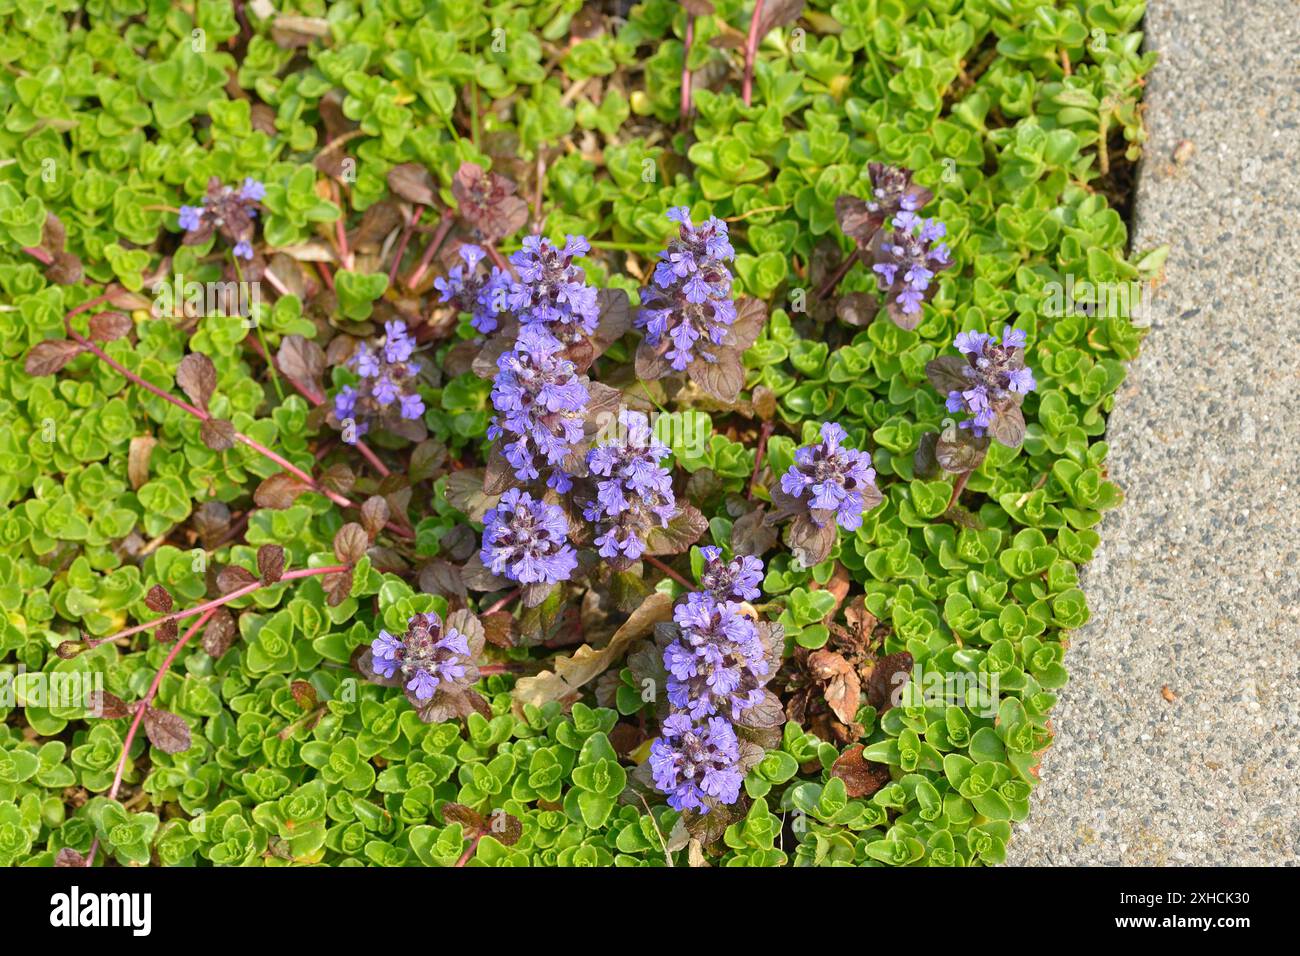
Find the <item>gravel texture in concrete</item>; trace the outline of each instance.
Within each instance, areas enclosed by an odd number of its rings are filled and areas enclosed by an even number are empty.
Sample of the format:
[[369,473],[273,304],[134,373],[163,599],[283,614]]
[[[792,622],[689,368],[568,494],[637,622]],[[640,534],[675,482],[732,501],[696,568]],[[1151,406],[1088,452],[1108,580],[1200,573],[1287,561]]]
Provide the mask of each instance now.
[[1065,661],[1072,677],[1053,716],[1057,740],[1045,757],[1029,820],[1015,829],[1009,855],[1011,864],[1174,865],[1271,865],[1300,863],[1300,560],[1300,79],[1300,6],[1293,0],[1150,0],[1145,29],[1148,46],[1162,56],[1146,91],[1150,138],[1139,176],[1132,248],[1139,251],[1170,243],[1166,277],[1148,304],[1152,330],[1119,395],[1109,425],[1110,473],[1128,497],[1101,525],[1102,546],[1082,577],[1094,618],[1074,636]]

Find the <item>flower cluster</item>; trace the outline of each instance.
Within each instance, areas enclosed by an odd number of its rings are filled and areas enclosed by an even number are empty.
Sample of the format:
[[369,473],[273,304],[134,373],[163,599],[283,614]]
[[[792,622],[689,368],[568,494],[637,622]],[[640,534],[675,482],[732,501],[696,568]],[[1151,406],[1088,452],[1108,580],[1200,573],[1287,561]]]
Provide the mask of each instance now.
[[254,254],[252,243],[261,200],[266,196],[265,186],[258,180],[246,178],[238,188],[222,184],[219,178],[213,177],[209,181],[205,197],[198,206],[182,205],[179,214],[179,225],[185,232],[183,242],[187,245],[197,245],[207,241],[215,232],[219,232],[233,247],[234,256],[250,261]]
[[705,590],[720,600],[743,601],[753,601],[760,596],[760,584],[763,578],[763,564],[760,558],[748,555],[739,556],[728,563],[721,560],[721,549],[715,546],[705,546],[700,549],[705,562],[701,577],[701,582]]
[[938,288],[931,283],[937,272],[952,266],[951,252],[942,240],[947,233],[944,224],[932,218],[922,220],[912,211],[902,210],[892,218],[893,233],[880,232],[873,244],[873,270],[879,277],[892,310],[896,310],[904,316],[919,317],[923,303],[932,298]]
[[428,701],[438,689],[463,688],[478,678],[478,671],[471,658],[471,651],[466,637],[453,628],[445,628],[437,614],[431,612],[411,616],[406,633],[400,639],[382,629],[371,645],[374,671],[389,679],[400,672],[405,687],[418,701]]
[[913,182],[913,170],[874,162],[867,165],[872,187],[871,196],[865,203],[875,229],[894,218],[900,213],[918,213],[934,196],[928,189]]
[[346,364],[357,372],[360,380],[357,386],[344,385],[334,398],[333,413],[339,424],[351,420],[356,424],[351,431],[344,429],[344,439],[355,444],[355,438],[367,433],[372,423],[396,416],[408,420],[421,419],[426,409],[417,389],[416,378],[420,364],[412,359],[416,344],[402,321],[394,320],[386,323],[383,342],[374,347],[362,341]]
[[471,323],[478,332],[485,334],[495,331],[498,325],[497,316],[504,309],[511,281],[508,275],[495,266],[488,272],[479,271],[478,266],[487,256],[481,247],[465,243],[458,250],[463,263],[452,267],[445,278],[437,277],[433,284],[440,294],[440,302],[452,302],[458,311],[471,314]]
[[541,323],[555,336],[566,342],[572,342],[581,334],[593,334],[597,328],[599,317],[596,289],[586,283],[584,271],[572,262],[585,254],[591,248],[585,237],[568,235],[564,247],[557,247],[548,239],[538,236],[528,236],[523,241],[523,248],[511,255],[510,260],[517,270],[519,279],[512,285],[507,300],[509,308],[523,324]]
[[654,437],[647,416],[624,409],[619,414],[619,436],[612,441],[592,449],[586,458],[591,474],[601,477],[596,486],[596,497],[584,508],[584,518],[597,524],[599,532],[595,542],[602,557],[635,561],[644,553],[646,536],[656,522],[665,528],[677,510],[670,472],[658,463],[670,453],[668,447]]
[[680,636],[665,648],[664,664],[668,672],[667,692],[670,704],[695,719],[720,714],[734,721],[763,697],[762,689],[769,678],[770,667],[755,623],[742,612],[741,605],[697,591],[675,609],[674,618]]
[[1032,373],[1024,364],[1024,349],[1027,339],[1024,331],[1005,325],[1000,344],[996,337],[980,332],[962,332],[955,338],[954,345],[968,360],[961,373],[969,380],[969,388],[949,390],[946,406],[950,412],[965,412],[974,417],[960,422],[962,428],[969,428],[975,437],[982,437],[1000,409],[1035,389],[1036,383]]
[[568,522],[564,512],[559,506],[540,501],[517,489],[509,489],[502,496],[497,506],[488,511],[484,518],[483,542],[480,556],[483,564],[495,574],[502,575],[521,584],[554,584],[568,579],[577,565],[577,554],[567,541]]
[[838,423],[826,422],[820,428],[820,443],[799,447],[795,453],[795,461],[781,479],[781,490],[788,495],[801,499],[807,494],[806,505],[815,524],[821,528],[830,517],[844,530],[852,531],[860,527],[866,506],[864,491],[869,488],[875,493],[875,474],[869,453],[842,446],[847,433]]
[[644,329],[647,343],[656,347],[666,336],[670,343],[666,356],[674,370],[681,371],[697,358],[711,363],[717,360],[708,345],[722,345],[728,328],[736,320],[736,308],[732,296],[732,276],[725,263],[735,258],[726,223],[714,217],[697,226],[691,223],[688,207],[674,207],[668,211],[668,218],[680,224],[679,233],[661,253],[653,275],[653,285],[642,292],[642,304],[635,321],[636,328]]
[[738,798],[743,775],[739,769],[739,741],[731,724],[723,718],[715,717],[696,722],[683,713],[675,713],[666,718],[662,725],[661,736],[652,743],[648,760],[656,786],[668,795],[668,804],[679,811],[691,809],[707,813],[710,809],[704,798],[711,798],[723,804],[734,803]]
[[520,481],[531,481],[540,477],[540,466],[549,467],[548,485],[563,493],[571,488],[571,476],[561,467],[577,442],[582,441],[589,393],[571,361],[562,357],[564,345],[540,324],[521,326],[514,348],[500,356],[490,400],[497,412],[488,429],[488,439],[493,440],[504,435],[512,436],[503,445],[503,453]]

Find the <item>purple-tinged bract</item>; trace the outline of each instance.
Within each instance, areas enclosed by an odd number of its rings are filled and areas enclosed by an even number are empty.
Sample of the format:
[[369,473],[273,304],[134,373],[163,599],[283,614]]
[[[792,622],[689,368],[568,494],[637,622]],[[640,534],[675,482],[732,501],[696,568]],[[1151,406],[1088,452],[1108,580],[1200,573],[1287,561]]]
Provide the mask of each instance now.
[[502,575],[521,584],[554,584],[569,578],[577,564],[577,554],[567,541],[568,522],[564,512],[559,506],[546,503],[516,489],[509,489],[502,496],[497,506],[487,512],[484,519],[483,543],[480,555],[483,564],[495,574]]
[[1037,388],[1033,373],[1024,364],[1024,349],[1027,340],[1024,331],[1005,326],[1000,344],[997,338],[981,332],[962,332],[957,335],[953,345],[968,359],[961,372],[969,381],[969,388],[949,390],[945,407],[952,413],[964,412],[972,416],[959,424],[968,429],[977,437],[983,436],[1001,410],[1018,403],[1022,396]]
[[[372,425],[399,420],[413,421],[422,418],[426,408],[417,388],[419,365],[413,358],[416,344],[403,321],[393,320],[385,323],[385,337],[376,344],[361,342],[346,363],[361,379],[356,386],[344,385],[334,397],[333,416],[343,433],[345,441],[352,442],[369,431]],[[346,427],[349,421],[353,423],[353,428]]]
[[458,311],[471,314],[471,323],[478,332],[488,334],[498,327],[497,316],[505,309],[510,285],[510,277],[495,266],[486,272],[477,268],[487,255],[478,245],[464,244],[458,250],[463,263],[452,267],[445,278],[439,277],[434,280],[434,287],[440,292],[440,302],[451,302]]
[[542,324],[553,335],[567,344],[584,335],[595,333],[599,320],[599,311],[596,289],[586,283],[584,271],[572,261],[586,254],[591,248],[585,237],[569,235],[563,247],[557,247],[549,239],[530,235],[523,240],[523,248],[511,255],[510,260],[517,270],[519,280],[514,282],[507,297],[508,308],[524,324]]
[[679,223],[679,233],[660,254],[653,276],[653,284],[642,292],[642,306],[635,319],[636,328],[644,329],[647,343],[655,347],[666,338],[671,342],[665,356],[675,371],[683,371],[697,358],[711,363],[718,359],[710,347],[723,345],[728,329],[736,320],[736,307],[732,297],[732,276],[726,264],[735,258],[726,223],[713,216],[698,226],[691,223],[688,207],[674,207],[668,211],[668,218]]
[[584,517],[597,525],[598,534],[594,542],[603,558],[635,561],[644,554],[646,537],[654,526],[666,527],[677,511],[670,472],[658,463],[670,454],[668,447],[653,435],[647,415],[623,409],[619,416],[619,435],[613,440],[592,449],[587,456],[588,469],[597,479],[595,498],[584,508]]
[[574,363],[563,357],[564,345],[540,323],[521,326],[514,349],[500,356],[491,396],[497,414],[489,425],[488,436],[491,441],[506,435],[502,451],[519,481],[532,482],[540,477],[542,468],[549,469],[548,485],[563,493],[571,488],[571,477],[562,467],[576,444],[582,441],[589,394],[585,381],[577,375]]
[[724,719],[716,717],[696,722],[683,713],[675,713],[666,718],[662,725],[661,736],[653,742],[648,759],[655,786],[667,795],[669,805],[678,810],[694,810],[705,814],[711,809],[708,800],[724,805],[736,802],[744,776],[738,766],[740,755],[739,741],[732,726]]
[[795,461],[781,479],[781,490],[805,503],[814,522],[821,528],[830,516],[843,530],[852,531],[861,526],[866,504],[864,493],[868,488],[875,497],[875,474],[869,453],[852,449],[842,445],[848,434],[838,423],[828,422],[821,425],[819,443],[799,447],[795,453]]
[[701,584],[705,590],[719,600],[742,601],[754,601],[761,596],[760,584],[763,579],[763,561],[756,556],[741,555],[728,562],[723,561],[721,549],[715,546],[705,546],[700,549],[705,562],[701,577]]
[[771,677],[771,668],[755,623],[743,613],[740,604],[717,599],[708,593],[695,592],[675,608],[674,617],[679,636],[664,649],[663,663],[668,672],[667,693],[671,706],[696,718],[719,715],[738,722],[747,709],[763,699],[763,687]]
[[478,678],[478,671],[471,657],[471,651],[466,637],[453,628],[446,628],[436,613],[415,614],[409,619],[407,632],[399,638],[382,629],[371,645],[374,671],[389,679],[400,673],[404,686],[417,700],[426,701],[433,697],[435,691],[466,687]]

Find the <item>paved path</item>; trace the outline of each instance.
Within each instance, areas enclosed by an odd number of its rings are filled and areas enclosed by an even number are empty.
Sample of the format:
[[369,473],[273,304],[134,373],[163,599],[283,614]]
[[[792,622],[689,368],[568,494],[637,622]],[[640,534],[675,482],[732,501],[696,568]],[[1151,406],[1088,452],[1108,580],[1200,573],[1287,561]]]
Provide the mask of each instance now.
[[[1292,0],[1149,0],[1146,42],[1162,56],[1147,89],[1150,140],[1139,180],[1133,246],[1140,250],[1171,243],[1166,279],[1151,304],[1152,330],[1116,401],[1109,432],[1111,474],[1129,498],[1101,527],[1102,548],[1083,576],[1094,620],[1076,634],[1065,660],[1072,676],[1054,716],[1057,740],[1044,760],[1030,818],[1014,833],[1008,862],[1015,864],[1300,864],[1300,402],[1300,3]],[[1184,139],[1196,149],[1181,165],[1170,160]]]

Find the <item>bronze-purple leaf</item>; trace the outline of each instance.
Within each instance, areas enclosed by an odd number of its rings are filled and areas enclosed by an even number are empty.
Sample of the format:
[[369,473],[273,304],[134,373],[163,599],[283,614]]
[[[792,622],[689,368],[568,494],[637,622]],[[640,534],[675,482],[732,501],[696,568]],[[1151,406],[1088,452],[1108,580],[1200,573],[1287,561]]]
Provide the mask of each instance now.
[[248,585],[258,583],[258,579],[250,572],[242,567],[235,565],[231,565],[221,570],[217,576],[217,586],[220,592],[224,595],[248,586]]
[[101,342],[107,342],[122,338],[132,331],[133,327],[132,319],[124,313],[113,311],[99,313],[91,317],[88,324],[91,339]]
[[182,753],[191,747],[191,731],[185,720],[174,713],[149,706],[145,710],[143,722],[147,736],[153,746],[168,754]]
[[55,374],[82,351],[82,346],[75,341],[64,339],[52,339],[37,343],[28,353],[23,367],[29,376],[38,377]]
[[119,719],[127,716],[132,711],[123,700],[110,692],[103,690],[95,690],[90,694],[88,706],[89,713],[101,719]]
[[216,387],[216,370],[210,358],[204,354],[195,352],[185,356],[178,367],[175,380],[195,406],[205,410]]
[[145,599],[146,606],[157,613],[164,614],[170,611],[173,606],[173,599],[167,589],[161,584],[154,584],[147,593]]
[[372,542],[388,522],[389,518],[389,507],[387,502],[382,496],[373,495],[364,502],[360,510],[361,524]]
[[200,427],[201,439],[208,448],[214,451],[221,452],[228,450],[234,446],[236,433],[233,424],[227,420],[214,418],[204,419]]
[[951,391],[963,391],[969,388],[973,382],[965,374],[965,370],[970,368],[969,363],[963,358],[956,356],[941,356],[928,362],[925,369],[927,378],[942,397],[946,398]]
[[363,557],[370,545],[370,539],[365,530],[361,525],[355,522],[348,522],[337,531],[333,540],[333,549],[336,556],[341,563],[353,565]]
[[346,571],[327,574],[322,577],[322,585],[325,591],[327,604],[332,607],[340,604],[349,597],[353,584],[353,573],[350,569]]
[[410,202],[426,206],[434,206],[436,197],[436,184],[428,170],[418,163],[404,163],[393,167],[387,174],[388,186],[394,194]]
[[234,616],[224,607],[218,609],[209,620],[203,632],[202,645],[204,652],[214,659],[219,659],[231,647],[238,635],[238,629]]
[[844,781],[847,795],[851,798],[861,798],[870,797],[889,783],[891,779],[888,765],[867,761],[862,757],[864,745],[856,744],[846,749],[836,760],[831,769],[831,775]]
[[289,335],[284,338],[277,353],[277,363],[280,369],[285,375],[319,394],[321,390],[320,381],[326,366],[324,351],[314,341],[298,335]]
[[279,581],[283,575],[285,567],[285,555],[282,547],[272,544],[265,544],[259,547],[257,554],[257,563],[262,582],[268,586]]
[[256,504],[260,507],[282,510],[291,506],[298,496],[309,490],[310,486],[297,477],[286,472],[279,472],[263,480],[255,491],[253,497]]
[[651,555],[672,555],[684,552],[699,539],[708,527],[708,522],[701,512],[692,505],[684,504],[668,523],[667,527],[653,526],[647,535],[645,553]]

